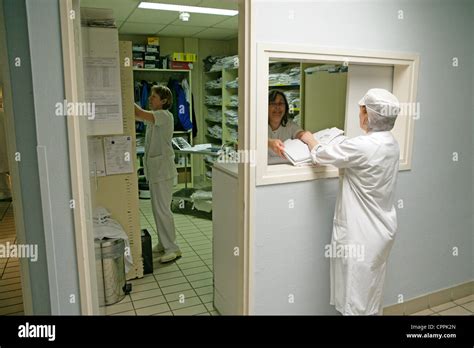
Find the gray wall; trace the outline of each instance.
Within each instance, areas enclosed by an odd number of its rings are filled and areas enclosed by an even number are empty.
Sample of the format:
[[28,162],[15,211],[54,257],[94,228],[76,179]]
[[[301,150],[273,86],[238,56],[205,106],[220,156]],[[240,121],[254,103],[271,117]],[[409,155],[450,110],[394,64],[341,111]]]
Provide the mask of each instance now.
[[[80,314],[79,294],[72,211],[69,206],[69,201],[72,197],[71,190],[67,139],[66,118],[54,116],[55,104],[64,100],[64,93],[59,8],[59,0],[3,0],[9,67],[11,81],[12,111],[17,151],[21,152],[21,161],[18,165],[25,230],[22,243],[31,243],[38,244],[39,258],[36,263],[30,262],[29,266],[33,314]],[[21,67],[12,66],[15,57],[21,57]],[[70,294],[75,295],[75,303],[70,303]]]
[[[473,64],[474,3],[468,0],[442,1],[298,1],[254,2],[255,25],[254,31],[257,42],[278,42],[333,47],[415,52],[421,55],[417,98],[421,105],[421,119],[416,120],[412,169],[399,174],[397,198],[404,201],[404,209],[398,209],[398,234],[390,257],[385,288],[384,305],[396,304],[400,293],[407,300],[421,295],[469,281],[473,279],[473,143]],[[255,285],[253,314],[326,314],[337,313],[329,303],[329,260],[323,257],[324,247],[330,240],[338,178],[298,183],[258,187],[256,192]],[[452,57],[458,57],[460,66],[452,68]],[[455,151],[459,153],[459,162],[453,162],[451,154]],[[459,256],[452,256],[452,247],[459,247]],[[404,20],[398,20],[398,10],[404,10]],[[294,304],[288,304],[288,294],[294,294]],[[289,20],[289,10],[294,11],[294,20]],[[289,199],[294,200],[294,209],[289,209]]]

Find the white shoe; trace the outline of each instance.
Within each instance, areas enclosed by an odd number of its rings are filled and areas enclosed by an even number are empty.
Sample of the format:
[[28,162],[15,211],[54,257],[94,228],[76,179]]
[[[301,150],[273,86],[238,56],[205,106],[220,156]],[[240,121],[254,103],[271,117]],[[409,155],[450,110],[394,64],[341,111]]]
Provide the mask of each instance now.
[[163,256],[162,255],[159,261],[162,263],[165,263],[173,261],[182,256],[181,251],[177,250],[177,251],[165,253]]

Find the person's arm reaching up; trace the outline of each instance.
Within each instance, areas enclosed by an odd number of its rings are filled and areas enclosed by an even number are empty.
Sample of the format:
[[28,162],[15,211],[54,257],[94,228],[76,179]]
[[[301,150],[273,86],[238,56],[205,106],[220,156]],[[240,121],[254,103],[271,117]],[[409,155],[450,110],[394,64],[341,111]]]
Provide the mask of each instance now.
[[155,122],[155,119],[153,113],[149,111],[144,110],[139,106],[136,104],[134,104],[135,114],[135,116],[137,119],[147,121],[153,123]]

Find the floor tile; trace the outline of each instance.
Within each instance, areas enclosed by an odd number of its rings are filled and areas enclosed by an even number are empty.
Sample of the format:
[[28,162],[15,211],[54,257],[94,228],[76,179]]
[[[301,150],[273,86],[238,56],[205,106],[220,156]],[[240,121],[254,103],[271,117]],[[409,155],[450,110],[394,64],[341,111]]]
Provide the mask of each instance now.
[[182,270],[183,274],[187,276],[193,274],[201,273],[209,271],[207,270],[209,269],[205,266],[199,266],[201,267],[196,267],[188,269],[186,269]]
[[132,289],[132,293],[130,294],[132,301],[135,301],[148,298],[154,297],[162,295],[162,293],[160,289],[153,289],[155,290],[141,291],[143,292],[134,293]]
[[155,277],[158,282],[159,283],[164,280],[180,277],[184,276],[183,275],[183,274],[179,269],[178,271],[168,272],[170,273],[159,274],[155,274]]
[[180,264],[179,263],[179,267],[182,271],[184,270],[198,267],[202,267],[205,266],[204,262],[201,261],[201,260],[190,263]]
[[206,279],[194,281],[191,282],[191,285],[194,289],[206,286],[210,286],[213,285],[213,279],[211,278],[207,279]]
[[194,306],[202,304],[201,300],[197,297],[185,298],[187,297],[182,297],[182,301],[181,299],[179,299],[175,301],[169,302],[169,305],[172,311],[174,311],[180,309]]
[[215,309],[213,303],[214,302],[209,302],[205,303],[205,305],[209,312],[215,311]]
[[154,297],[143,299],[133,301],[133,305],[135,309],[135,310],[146,307],[160,304],[165,303],[167,302],[164,296],[158,296]]
[[105,311],[106,315],[109,315],[127,311],[134,310],[133,306],[131,302],[126,302],[128,303],[109,305],[111,306],[105,306]]
[[202,304],[199,305],[175,310],[173,312],[174,315],[195,315],[203,313],[206,313],[207,311],[206,307]]
[[173,285],[175,285],[188,282],[188,280],[183,276],[184,277],[170,278],[172,279],[163,280],[159,281],[159,284],[160,288],[167,287]]
[[196,288],[195,290],[198,295],[202,295],[209,294],[213,293],[214,289],[213,290],[213,286],[204,286],[206,287]]
[[211,294],[201,295],[199,296],[201,300],[203,303],[212,302],[213,300],[213,293],[209,293]]
[[412,314],[411,315],[415,316],[419,315],[417,316],[425,316],[435,314],[435,312],[430,309],[426,309]]
[[470,311],[474,313],[474,301],[470,301],[472,302],[465,303],[464,302],[461,306]]
[[166,300],[169,302],[177,301],[178,300],[184,296],[184,298],[187,298],[196,297],[197,295],[195,291],[191,289],[187,290],[186,290],[174,293],[168,294],[165,295]]
[[130,311],[123,312],[114,314],[111,315],[115,316],[136,316],[136,312],[134,310],[130,310]]
[[162,292],[166,295],[167,294],[178,292],[191,289],[191,287],[189,283],[182,283],[184,284],[180,284],[166,287],[161,288]]
[[151,283],[149,283],[133,286],[132,285],[132,290],[135,292],[137,292],[149,290],[157,289],[159,288],[157,283],[155,282]]
[[19,297],[15,297],[6,299],[0,300],[0,308],[18,304],[22,304],[23,303],[23,299],[20,295]]
[[17,304],[13,305],[5,307],[1,307],[0,310],[0,315],[5,315],[14,314],[23,311],[23,304]]
[[458,299],[453,301],[454,302],[459,305],[473,301],[474,301],[474,295],[469,295],[469,296]]
[[170,309],[167,303],[163,303],[158,305],[150,306],[142,308],[136,310],[137,315],[152,315],[170,311]]
[[440,312],[456,306],[458,305],[453,302],[448,302],[431,308],[429,308],[435,312]]
[[451,308],[444,311],[438,312],[441,316],[452,315],[456,316],[459,315],[472,315],[472,313],[468,310],[460,306],[456,306],[456,307]]
[[185,277],[190,281],[195,281],[205,279],[213,278],[213,276],[212,272],[207,271],[202,273],[192,274]]

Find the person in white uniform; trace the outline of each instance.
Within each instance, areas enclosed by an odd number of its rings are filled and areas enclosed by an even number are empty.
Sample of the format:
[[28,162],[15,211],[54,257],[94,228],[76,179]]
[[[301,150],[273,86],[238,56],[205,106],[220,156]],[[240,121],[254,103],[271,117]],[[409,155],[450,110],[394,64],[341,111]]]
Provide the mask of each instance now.
[[286,158],[283,153],[284,147],[283,141],[290,139],[300,139],[304,132],[304,130],[296,123],[289,119],[289,105],[286,96],[282,91],[276,90],[271,90],[269,93],[268,120],[268,154],[269,158],[280,157],[286,160]]
[[[332,241],[335,250],[344,251],[336,255],[331,255],[330,264],[331,304],[344,315],[382,315],[383,289],[386,271],[387,261],[397,229],[397,219],[395,207],[395,191],[399,166],[399,144],[390,132],[400,111],[399,102],[394,95],[383,89],[370,89],[359,102],[360,110],[359,116],[360,126],[367,134],[352,138],[347,138],[339,144],[325,145],[319,144],[308,131],[301,138],[308,144],[314,164],[331,165],[340,168],[339,192],[337,198],[333,224]],[[363,257],[351,255],[350,249],[355,250],[362,250]]]
[[153,213],[159,239],[158,245],[154,247],[154,251],[161,255],[159,261],[163,263],[172,261],[181,256],[181,252],[176,242],[176,237],[174,219],[171,209],[173,182],[177,174],[174,158],[174,151],[172,145],[172,141],[174,126],[174,119],[172,114],[168,110],[171,106],[173,101],[171,92],[166,86],[152,86],[149,101],[151,111],[147,111],[135,104],[135,117],[146,122],[145,152],[144,163],[145,174],[150,186],[150,193]]

